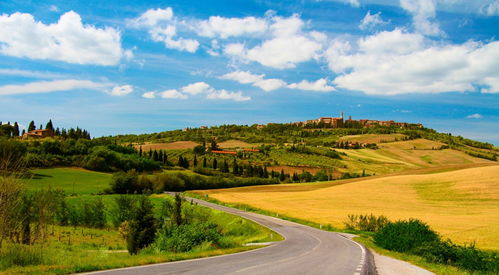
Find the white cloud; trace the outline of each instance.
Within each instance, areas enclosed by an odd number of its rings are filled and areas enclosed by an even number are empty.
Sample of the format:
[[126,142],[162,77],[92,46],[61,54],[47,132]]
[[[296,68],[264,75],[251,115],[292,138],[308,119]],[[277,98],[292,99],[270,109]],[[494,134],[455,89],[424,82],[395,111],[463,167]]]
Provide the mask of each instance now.
[[360,24],[359,27],[361,30],[371,30],[375,29],[377,26],[386,24],[389,23],[382,20],[381,16],[381,12],[375,13],[376,14],[371,14],[369,10],[363,19],[362,19]]
[[286,82],[280,79],[264,79],[253,83],[253,85],[262,89],[267,92],[275,90],[286,86]]
[[72,10],[62,15],[56,23],[47,25],[41,22],[35,20],[31,14],[17,12],[10,15],[6,14],[0,15],[0,53],[6,55],[17,57],[24,57],[33,59],[54,60],[77,64],[116,65],[124,55],[124,51],[121,46],[121,39],[120,32],[111,27],[100,28],[90,25],[82,25],[81,16]]
[[150,92],[146,92],[142,94],[142,97],[148,99],[154,99],[155,97],[155,92],[151,91]]
[[400,0],[400,6],[405,10],[409,12],[413,17],[413,25],[416,31],[425,35],[436,36],[445,34],[440,29],[439,24],[431,21],[434,19],[436,12],[436,0]]
[[171,89],[159,93],[162,98],[169,99],[187,99],[188,97],[188,96],[180,92],[175,89]]
[[298,15],[294,14],[293,16],[286,18],[275,16],[271,18],[273,22],[269,28],[273,37],[250,49],[246,49],[244,45],[239,43],[235,43],[227,45],[224,50],[225,54],[242,59],[242,60],[255,61],[265,66],[279,69],[294,68],[297,63],[308,61],[315,58],[319,58],[325,38],[324,34],[314,31],[306,33],[302,29],[305,24]]
[[411,93],[433,93],[475,91],[479,86],[483,93],[499,93],[499,42],[493,42],[486,44],[472,42],[456,45],[435,44],[425,40],[421,35],[408,33],[398,30],[390,32],[382,32],[374,35],[359,39],[354,47],[343,41],[335,41],[327,52],[327,57],[331,70],[340,75],[332,81],[336,87],[352,90],[362,91],[368,94],[389,95]]
[[160,42],[164,43],[165,47],[170,49],[174,49],[182,51],[186,51],[192,53],[196,52],[199,46],[199,42],[194,39],[176,38],[177,32],[176,21],[174,20],[173,11],[170,7],[163,9],[149,9],[137,18],[128,20],[128,25],[132,27],[149,29],[147,30],[152,40],[156,42]]
[[224,51],[225,54],[233,56],[237,56],[244,57],[245,55],[245,48],[244,44],[240,43],[230,43],[225,46]]
[[360,3],[359,0],[344,0],[345,3],[349,4],[354,7],[360,7]]
[[102,90],[112,85],[113,84],[107,83],[103,83],[95,82],[87,80],[82,80],[68,79],[66,80],[44,81],[40,81],[23,84],[8,85],[0,86],[0,96],[5,95],[32,94],[74,90],[83,89]]
[[479,119],[483,118],[483,116],[477,113],[469,115],[466,117],[469,119]]
[[129,94],[133,92],[134,90],[133,86],[129,85],[123,85],[121,86],[115,86],[109,93],[110,95],[115,96],[124,96]]
[[196,82],[183,87],[181,89],[182,92],[192,94],[190,95],[194,95],[202,93],[211,91],[212,89],[209,84],[208,84],[204,82]]
[[224,89],[220,90],[215,90],[207,95],[208,100],[209,99],[218,99],[227,100],[242,101],[246,101],[251,100],[251,97],[242,95],[242,92],[230,92]]
[[50,79],[57,78],[63,78],[66,76],[61,74],[49,72],[32,71],[28,70],[10,69],[0,69],[0,75],[18,76],[22,77],[33,78],[52,78]]
[[279,79],[264,79],[265,74],[257,75],[247,71],[236,71],[224,75],[219,78],[226,79],[236,81],[242,84],[251,84],[262,89],[267,92],[281,88],[287,85],[283,80]]
[[297,83],[293,83],[287,86],[289,87],[289,88],[309,91],[328,92],[334,91],[336,89],[332,86],[328,85],[328,81],[324,78],[321,78],[314,82],[310,82],[306,80],[302,80],[301,82]]
[[163,9],[160,8],[156,9],[150,9],[145,12],[138,17],[130,20],[128,20],[128,25],[134,27],[153,27],[157,25],[162,22],[167,22],[173,20],[173,10],[169,7]]
[[242,18],[228,18],[217,16],[211,16],[208,20],[204,20],[200,22],[196,22],[195,31],[201,36],[213,38],[215,37],[219,37],[223,39],[245,35],[263,34],[267,30],[268,26],[266,20],[250,16]]
[[495,0],[495,1],[485,5],[481,8],[481,13],[490,16],[495,16],[499,15],[499,0]]
[[258,75],[250,73],[252,72],[244,71],[237,71],[229,73],[228,73],[220,77],[222,79],[234,80],[242,84],[248,84],[257,82],[263,80],[263,79],[265,75],[264,74]]

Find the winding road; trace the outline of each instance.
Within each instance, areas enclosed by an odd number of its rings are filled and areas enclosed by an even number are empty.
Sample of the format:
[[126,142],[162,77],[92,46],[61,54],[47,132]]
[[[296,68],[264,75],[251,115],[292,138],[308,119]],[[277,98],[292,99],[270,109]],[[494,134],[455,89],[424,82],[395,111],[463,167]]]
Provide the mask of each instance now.
[[254,221],[275,231],[285,237],[284,241],[273,243],[266,247],[244,252],[220,256],[149,265],[94,272],[88,274],[253,274],[277,274],[281,275],[294,274],[338,274],[359,275],[376,274],[371,254],[361,245],[337,233],[324,231],[318,229],[272,217],[244,211],[211,203],[202,200],[192,199],[198,204],[239,216]]

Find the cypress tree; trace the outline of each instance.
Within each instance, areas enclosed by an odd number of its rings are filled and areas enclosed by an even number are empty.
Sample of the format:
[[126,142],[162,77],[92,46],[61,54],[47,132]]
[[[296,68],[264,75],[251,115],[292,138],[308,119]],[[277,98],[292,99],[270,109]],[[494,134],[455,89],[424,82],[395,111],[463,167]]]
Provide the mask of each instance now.
[[148,154],[150,159],[151,157],[152,159],[152,153],[153,155],[151,147]]
[[224,162],[222,168],[222,172],[227,173],[229,172],[229,167],[227,162],[224,158]]
[[15,137],[19,136],[20,131],[19,128],[18,124],[16,121],[14,124],[13,136],[17,136]]
[[264,167],[263,174],[263,178],[268,178],[269,176],[266,164]]
[[142,147],[143,146],[140,146],[139,149],[139,156],[142,157],[142,152],[143,154]]
[[183,157],[181,156],[179,156],[177,165],[180,167],[183,167],[184,165]]
[[197,163],[198,164],[196,155],[194,155],[193,163],[193,167],[197,167]]
[[29,132],[35,130],[36,128],[34,121],[31,121],[29,124],[27,131]]
[[159,157],[158,159],[158,154],[157,150],[154,150],[153,155],[153,159],[154,161],[158,161]]
[[205,156],[203,159],[203,168],[206,168],[207,166],[207,160]]
[[213,163],[213,169],[217,169],[217,160],[218,159],[214,158]]
[[24,136],[25,132],[26,132],[24,128],[22,131],[22,136]]
[[237,162],[237,161],[234,157],[233,164],[233,173],[234,175],[238,175],[239,173],[239,168]]
[[285,179],[285,174],[283,169],[282,168],[279,178],[280,181],[284,181]]
[[51,119],[50,119],[48,123],[46,125],[45,129],[48,129],[54,131],[54,129]]

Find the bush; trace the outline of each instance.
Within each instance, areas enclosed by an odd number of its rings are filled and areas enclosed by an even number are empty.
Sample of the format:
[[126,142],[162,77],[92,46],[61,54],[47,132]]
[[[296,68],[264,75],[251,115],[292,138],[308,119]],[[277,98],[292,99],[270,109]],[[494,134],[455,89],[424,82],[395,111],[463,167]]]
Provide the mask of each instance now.
[[135,170],[131,170],[127,172],[120,172],[114,173],[111,181],[110,188],[108,192],[116,194],[133,194],[135,193],[140,194],[145,193],[153,189],[153,182],[145,175],[139,176]]
[[190,251],[195,247],[205,242],[209,242],[216,243],[221,237],[217,224],[208,222],[201,223],[197,222],[198,223],[183,224],[179,226],[165,227],[158,232],[154,246],[161,251],[184,252]]
[[390,250],[400,252],[409,252],[425,243],[435,242],[439,240],[439,236],[425,223],[416,219],[410,219],[406,221],[389,222],[378,231],[374,236],[374,242],[381,247]]
[[366,231],[371,232],[376,232],[386,225],[389,221],[386,217],[382,215],[377,217],[372,214],[368,215],[364,215],[348,215],[348,221],[344,223],[347,229],[354,230]]

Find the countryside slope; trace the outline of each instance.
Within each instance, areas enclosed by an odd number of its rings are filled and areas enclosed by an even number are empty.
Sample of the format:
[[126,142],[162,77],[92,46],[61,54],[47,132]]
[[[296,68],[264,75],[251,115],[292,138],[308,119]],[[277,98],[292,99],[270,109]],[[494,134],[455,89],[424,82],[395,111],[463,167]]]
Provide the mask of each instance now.
[[495,165],[428,174],[416,174],[389,176],[370,179],[359,179],[316,184],[294,184],[271,186],[260,186],[204,191],[198,192],[225,202],[246,204],[262,209],[288,216],[341,227],[349,214],[372,213],[376,215],[384,215],[391,219],[418,218],[426,222],[443,235],[458,243],[476,242],[477,247],[485,249],[499,250],[499,183],[499,166]]

